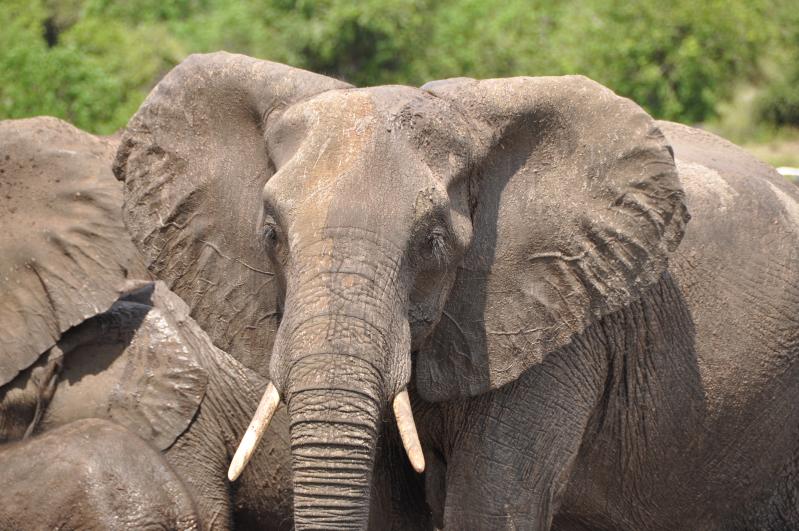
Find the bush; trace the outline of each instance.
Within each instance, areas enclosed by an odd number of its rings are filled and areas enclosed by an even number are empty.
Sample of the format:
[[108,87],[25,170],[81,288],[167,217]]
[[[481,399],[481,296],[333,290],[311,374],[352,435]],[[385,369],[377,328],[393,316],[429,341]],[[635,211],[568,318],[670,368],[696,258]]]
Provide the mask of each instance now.
[[131,28],[112,20],[81,18],[69,29],[53,28],[53,15],[42,2],[14,1],[4,0],[0,23],[5,28],[0,35],[0,118],[16,118],[45,114],[61,117],[82,128],[99,133],[108,134],[123,126],[141,102],[152,83],[178,60],[179,53],[165,60],[162,53],[169,38],[155,39],[153,33]]
[[[0,0],[0,118],[52,113],[93,132],[108,133],[124,125],[149,90],[165,72],[189,53],[223,49],[290,64],[341,78],[360,86],[391,83],[418,85],[429,80],[455,76],[491,77],[582,73],[637,101],[657,117],[693,122],[709,119],[741,79],[758,80],[763,62],[797,62],[798,40],[790,40],[781,23],[793,15],[792,0],[674,1],[667,5],[655,0],[563,0],[510,0],[500,3],[468,0],[366,0],[356,3],[343,0],[127,0]],[[769,88],[761,115],[772,121],[795,120],[797,74]]]
[[775,54],[772,58],[773,64],[769,65],[769,78],[757,103],[759,118],[766,122],[780,126],[792,126],[799,127],[799,10],[789,2],[778,4],[783,8],[779,11],[780,31],[775,44]]

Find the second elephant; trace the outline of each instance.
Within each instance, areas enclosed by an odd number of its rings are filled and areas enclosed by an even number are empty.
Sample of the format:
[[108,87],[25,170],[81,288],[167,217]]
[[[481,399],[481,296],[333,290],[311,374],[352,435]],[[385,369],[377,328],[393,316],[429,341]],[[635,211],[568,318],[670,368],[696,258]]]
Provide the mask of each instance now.
[[[280,529],[291,528],[291,496],[285,412],[278,412],[276,427],[266,436],[267,451],[255,455],[263,464],[260,473],[249,474],[243,483],[231,486],[224,477],[228,460],[266,384],[264,379],[212,345],[175,294],[149,284],[149,276],[121,220],[122,189],[111,173],[111,164],[119,139],[95,137],[53,117],[0,121],[0,188],[5,198],[0,204],[0,439],[0,451],[16,465],[4,473],[8,484],[25,475],[31,483],[16,490],[19,497],[48,488],[53,478],[41,476],[38,458],[43,448],[60,448],[78,464],[75,482],[88,467],[101,477],[115,476],[135,462],[134,455],[109,465],[105,476],[95,469],[106,458],[78,457],[79,438],[94,432],[113,441],[123,437],[116,430],[76,424],[80,419],[101,418],[123,426],[161,452],[180,476],[167,482],[186,482],[189,496],[197,502],[201,522],[209,528],[224,529],[235,523],[242,527]],[[158,478],[157,465],[145,451],[140,459],[153,466],[130,471],[131,485],[109,485],[108,499],[116,499],[119,490],[138,488],[142,470]],[[81,503],[88,516],[93,502],[103,511],[98,482]],[[54,504],[40,506],[40,527],[52,527],[64,516],[43,511]],[[81,493],[81,486],[67,482],[62,481],[63,495]],[[8,512],[0,514],[0,528],[19,528],[3,518],[12,518]],[[150,508],[157,523],[161,504]],[[0,505],[14,505],[1,492]],[[173,472],[165,471],[160,477],[173,478]]]
[[[62,438],[58,447],[80,461],[80,448],[71,449],[67,435],[84,432],[83,428],[68,429],[90,419],[103,419],[128,430],[129,436],[148,442],[171,468],[160,474],[182,484],[196,508],[201,529],[251,528],[256,529],[291,529],[290,464],[288,460],[287,419],[283,409],[274,417],[275,426],[253,457],[254,466],[232,490],[224,471],[267,383],[263,379],[214,346],[191,318],[185,303],[159,282],[146,284],[122,298],[108,310],[65,333],[57,345],[69,345],[51,398],[31,439],[0,448],[0,456],[15,451],[15,467],[0,474],[11,484],[22,474],[31,492],[42,489],[50,479],[35,472],[41,457],[24,462],[26,444],[34,445],[41,438]],[[108,470],[91,483],[98,492],[80,503],[83,511],[98,521],[114,521],[113,504],[107,506],[99,501],[119,491],[137,495],[141,469],[157,475],[158,464],[147,450],[137,457],[127,455],[116,464],[111,455],[95,460],[94,468],[108,464]],[[139,511],[156,523],[161,506],[148,506],[143,500]],[[68,493],[79,487],[62,477],[58,488]],[[32,372],[51,363],[54,352],[34,365]],[[19,378],[23,382],[31,377],[26,370]],[[60,515],[41,513],[43,518],[54,519]],[[117,478],[105,485],[102,478]],[[68,521],[81,523],[78,515]],[[131,451],[140,447],[131,443]]]

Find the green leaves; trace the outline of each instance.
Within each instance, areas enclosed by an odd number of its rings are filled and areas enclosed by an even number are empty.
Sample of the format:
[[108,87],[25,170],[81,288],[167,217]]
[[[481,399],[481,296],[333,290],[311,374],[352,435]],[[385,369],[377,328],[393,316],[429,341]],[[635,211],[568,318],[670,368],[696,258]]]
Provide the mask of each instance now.
[[[165,31],[160,35],[153,28],[131,27],[118,20],[87,17],[80,12],[66,13],[49,10],[42,1],[3,0],[0,10],[0,23],[5,28],[0,35],[0,118],[16,118],[44,114],[52,115],[68,120],[79,127],[96,133],[109,134],[124,125],[143,99],[152,84],[183,56],[170,45],[170,37]],[[50,38],[55,41],[51,47],[45,32],[46,27],[52,28]],[[72,25],[67,28],[57,26],[63,20]]]
[[62,116],[84,127],[107,121],[113,113],[113,95],[117,90],[117,82],[106,75],[101,65],[95,61],[84,57],[76,47],[67,45],[49,49],[43,37],[43,12],[34,5],[32,10],[13,19],[0,21],[5,29],[0,37],[0,102],[0,111],[4,117],[20,117],[46,113]]
[[765,121],[779,126],[788,125],[799,127],[799,9],[789,0],[781,0],[783,7],[779,20],[777,45],[774,53],[770,55],[766,70],[770,74],[770,78],[757,102],[757,110],[760,118]]
[[364,0],[357,3],[343,0],[126,0],[0,0],[0,118],[55,114],[93,132],[109,133],[124,125],[149,90],[166,71],[190,53],[223,49],[289,64],[344,79],[360,86],[391,83],[419,85],[429,80],[457,76],[490,77],[582,73],[635,100],[657,117],[696,123],[713,117],[721,101],[729,100],[736,85],[746,81],[766,86],[761,116],[776,122],[796,122],[799,39],[794,28],[799,23],[789,0],[723,0],[661,2],[654,0],[508,0],[498,3],[475,0]]

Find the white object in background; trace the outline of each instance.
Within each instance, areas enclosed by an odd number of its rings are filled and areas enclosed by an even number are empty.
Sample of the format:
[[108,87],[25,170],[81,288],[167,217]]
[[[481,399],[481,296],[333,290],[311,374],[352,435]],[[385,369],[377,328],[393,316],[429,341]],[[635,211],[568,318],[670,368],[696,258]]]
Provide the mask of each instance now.
[[799,177],[799,168],[787,167],[778,167],[777,170],[781,175],[793,177]]

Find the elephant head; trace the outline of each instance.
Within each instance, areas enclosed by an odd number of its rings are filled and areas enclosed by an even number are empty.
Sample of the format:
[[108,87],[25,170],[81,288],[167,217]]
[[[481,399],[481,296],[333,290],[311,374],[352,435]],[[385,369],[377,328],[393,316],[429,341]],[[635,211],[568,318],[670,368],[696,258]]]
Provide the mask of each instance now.
[[221,348],[266,373],[272,381],[231,468],[235,477],[280,398],[287,403],[291,424],[295,519],[298,528],[360,528],[367,525],[371,474],[381,416],[391,402],[412,465],[420,471],[425,467],[405,389],[414,373],[416,390],[429,401],[472,396],[508,383],[607,313],[623,307],[660,278],[669,252],[678,245],[688,218],[670,149],[649,116],[633,103],[582,77],[520,78],[479,81],[457,78],[416,88],[391,86],[357,89],[336,80],[281,65],[225,53],[190,57],[161,80],[130,123],[114,165],[118,177],[126,181],[126,222],[154,271],[187,301],[195,317]]

